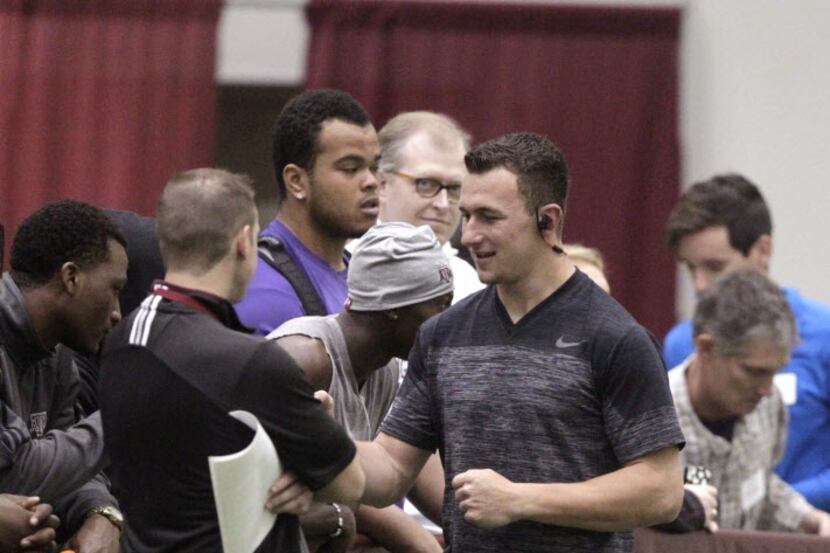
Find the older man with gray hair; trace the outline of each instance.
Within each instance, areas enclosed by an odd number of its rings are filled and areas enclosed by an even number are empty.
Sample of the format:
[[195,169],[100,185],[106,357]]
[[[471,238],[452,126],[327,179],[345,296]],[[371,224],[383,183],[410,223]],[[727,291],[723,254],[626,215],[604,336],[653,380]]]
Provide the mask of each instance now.
[[787,430],[787,411],[772,378],[789,360],[791,350],[798,340],[794,318],[782,290],[757,271],[741,270],[722,277],[702,294],[693,319],[695,353],[669,373],[669,380],[680,423],[687,440],[682,456],[686,465],[700,466],[711,472],[711,484],[718,488],[718,503],[707,506],[705,515],[710,527],[804,532],[830,536],[830,515],[813,507],[799,494],[772,471],[784,452]]

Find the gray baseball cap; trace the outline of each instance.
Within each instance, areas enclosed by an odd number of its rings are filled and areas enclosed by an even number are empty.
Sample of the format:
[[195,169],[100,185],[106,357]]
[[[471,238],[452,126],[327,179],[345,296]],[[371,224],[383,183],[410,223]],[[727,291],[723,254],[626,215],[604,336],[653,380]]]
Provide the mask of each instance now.
[[453,278],[448,257],[444,252],[431,229],[427,225],[416,227],[406,223],[395,222],[379,224],[371,228],[355,243],[348,269],[349,308],[354,311],[381,311],[419,303],[453,292]]

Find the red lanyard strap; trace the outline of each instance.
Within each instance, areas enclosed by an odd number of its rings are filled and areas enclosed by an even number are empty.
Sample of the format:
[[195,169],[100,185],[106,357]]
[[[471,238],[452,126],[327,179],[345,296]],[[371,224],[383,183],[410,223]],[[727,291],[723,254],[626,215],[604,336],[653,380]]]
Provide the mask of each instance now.
[[219,319],[218,315],[194,298],[182,292],[159,286],[154,290],[154,294],[163,298],[183,304],[195,310],[206,314],[217,319]]

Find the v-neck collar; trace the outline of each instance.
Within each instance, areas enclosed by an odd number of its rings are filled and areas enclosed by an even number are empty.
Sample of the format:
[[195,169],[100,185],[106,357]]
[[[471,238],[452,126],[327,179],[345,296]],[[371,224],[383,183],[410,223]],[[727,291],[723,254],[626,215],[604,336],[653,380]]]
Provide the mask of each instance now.
[[539,313],[544,312],[550,304],[554,303],[564,294],[568,293],[580,283],[582,273],[577,269],[565,282],[518,320],[514,323],[501,300],[495,285],[490,288],[493,295],[493,306],[496,316],[500,323],[502,328],[507,336],[511,337],[519,333],[528,326],[533,324],[536,319],[540,316]]

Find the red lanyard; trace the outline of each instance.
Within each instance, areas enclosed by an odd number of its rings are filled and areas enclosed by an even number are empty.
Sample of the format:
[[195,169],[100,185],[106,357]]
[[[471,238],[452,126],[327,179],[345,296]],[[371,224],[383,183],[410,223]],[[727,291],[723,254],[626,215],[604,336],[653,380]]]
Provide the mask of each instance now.
[[156,287],[153,292],[157,296],[189,306],[195,310],[206,314],[219,320],[218,315],[209,309],[200,302],[187,294],[172,289],[166,288],[162,285]]

